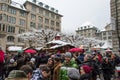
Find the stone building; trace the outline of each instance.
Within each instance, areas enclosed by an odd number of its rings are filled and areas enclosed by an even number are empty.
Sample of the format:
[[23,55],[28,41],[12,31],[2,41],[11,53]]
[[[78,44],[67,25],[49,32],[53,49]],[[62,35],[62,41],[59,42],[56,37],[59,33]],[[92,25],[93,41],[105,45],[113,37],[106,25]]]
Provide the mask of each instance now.
[[114,30],[112,34],[113,36],[112,35],[113,43],[113,50],[115,53],[119,51],[118,50],[120,47],[120,0],[110,0],[111,16],[111,19],[113,19],[115,23],[114,27],[113,25],[114,29],[113,27]]
[[85,23],[81,25],[78,29],[77,31],[76,29],[76,34],[80,34],[78,35],[90,38],[95,38],[96,37],[96,33],[100,30],[96,29],[98,28],[96,27],[92,24],[89,22],[85,22]]
[[12,46],[19,46],[26,47],[26,44],[20,39],[15,36],[18,34],[23,33],[30,30],[32,27],[38,29],[44,28],[45,29],[52,29],[52,30],[61,32],[61,19],[62,15],[57,12],[59,11],[54,8],[41,2],[39,2],[36,0],[28,0],[23,4],[17,3],[10,0],[0,0],[0,45],[4,51],[5,49],[6,51],[7,47]]

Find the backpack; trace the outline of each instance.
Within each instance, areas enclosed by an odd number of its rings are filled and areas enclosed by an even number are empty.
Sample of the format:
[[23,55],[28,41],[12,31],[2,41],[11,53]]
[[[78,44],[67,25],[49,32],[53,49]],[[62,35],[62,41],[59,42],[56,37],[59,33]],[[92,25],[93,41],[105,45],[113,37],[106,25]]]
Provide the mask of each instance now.
[[4,53],[1,49],[0,52],[0,63],[4,63]]

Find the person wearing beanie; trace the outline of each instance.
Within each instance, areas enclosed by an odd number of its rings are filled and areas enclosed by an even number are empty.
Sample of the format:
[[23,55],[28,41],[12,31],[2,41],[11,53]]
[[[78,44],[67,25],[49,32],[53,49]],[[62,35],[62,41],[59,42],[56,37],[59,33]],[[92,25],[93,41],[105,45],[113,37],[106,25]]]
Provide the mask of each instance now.
[[70,52],[66,52],[64,56],[64,61],[60,70],[60,79],[58,80],[69,80],[69,78],[67,74],[65,73],[68,73],[68,68],[78,68],[78,66],[74,58],[73,58],[71,53]]
[[68,74],[69,80],[79,80],[80,78],[80,74],[78,69],[74,68],[70,68],[69,70],[68,68]]
[[90,80],[91,78],[91,67],[87,65],[84,65],[80,67],[80,76],[81,74],[80,79],[81,80]]

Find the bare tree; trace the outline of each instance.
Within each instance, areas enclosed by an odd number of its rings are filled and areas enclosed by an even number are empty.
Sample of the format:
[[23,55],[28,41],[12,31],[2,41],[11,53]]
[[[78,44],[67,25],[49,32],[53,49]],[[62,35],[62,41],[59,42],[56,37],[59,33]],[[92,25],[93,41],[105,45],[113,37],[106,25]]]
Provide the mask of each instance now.
[[62,33],[47,29],[48,30],[44,29],[36,30],[37,29],[32,29],[31,31],[21,34],[17,35],[18,37],[23,39],[24,40],[29,42],[29,46],[33,46],[31,45],[36,42],[40,45],[38,46],[46,47],[46,43],[48,43],[48,42],[53,40],[58,33],[61,37],[61,40],[66,42],[70,43],[76,47],[79,47],[80,45],[84,45],[88,47],[90,47],[102,44],[104,42],[100,40],[96,40],[95,38],[88,38],[78,35],[68,34],[70,35]]

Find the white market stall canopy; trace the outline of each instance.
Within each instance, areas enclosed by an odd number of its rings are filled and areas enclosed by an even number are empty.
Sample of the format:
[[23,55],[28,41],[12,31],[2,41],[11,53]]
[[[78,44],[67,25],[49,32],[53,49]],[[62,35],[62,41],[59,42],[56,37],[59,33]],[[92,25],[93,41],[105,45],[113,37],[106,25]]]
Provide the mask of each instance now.
[[8,51],[17,51],[22,50],[22,47],[16,46],[9,46],[8,49]]
[[112,48],[112,44],[111,46],[110,43],[107,42],[109,41],[105,41],[104,45],[101,47],[103,49]]

